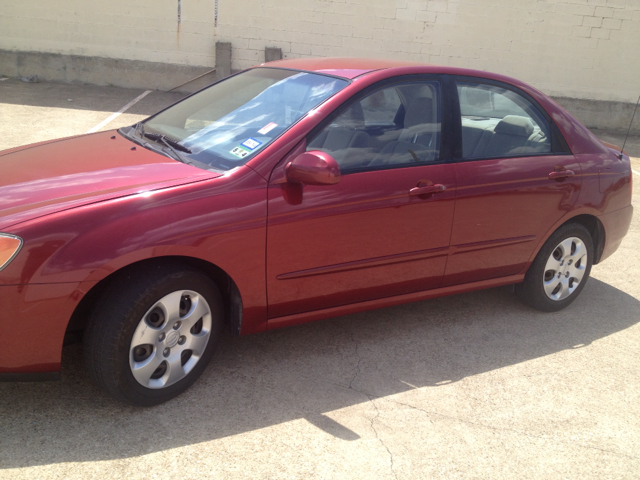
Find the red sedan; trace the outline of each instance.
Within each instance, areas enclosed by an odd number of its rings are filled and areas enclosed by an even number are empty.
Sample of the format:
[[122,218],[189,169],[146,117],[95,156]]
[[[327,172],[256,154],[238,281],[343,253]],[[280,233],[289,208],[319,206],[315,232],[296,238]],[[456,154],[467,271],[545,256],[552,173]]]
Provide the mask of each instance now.
[[515,284],[516,294],[526,303],[545,312],[563,309],[578,297],[594,265],[616,252],[632,221],[630,158],[603,144],[569,114],[536,89],[511,78],[473,70],[364,59],[306,59],[275,62],[238,73],[199,92],[131,127],[12,149],[0,153],[0,380],[31,380],[58,377],[64,336],[82,331],[87,369],[96,383],[118,399],[137,405],[158,405],[187,389],[204,370],[225,327],[242,335],[348,313],[500,285]]

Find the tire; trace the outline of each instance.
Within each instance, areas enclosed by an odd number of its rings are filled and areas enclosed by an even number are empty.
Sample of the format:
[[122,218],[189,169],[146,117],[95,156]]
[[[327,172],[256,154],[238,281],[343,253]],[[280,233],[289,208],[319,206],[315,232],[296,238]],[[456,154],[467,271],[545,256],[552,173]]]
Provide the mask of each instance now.
[[125,274],[111,282],[97,303],[90,317],[84,338],[85,364],[94,383],[117,399],[136,406],[152,406],[168,401],[188,389],[204,371],[212,356],[221,334],[223,322],[223,301],[216,286],[206,275],[178,264],[167,264]]
[[558,311],[566,307],[576,299],[584,287],[589,276],[594,256],[593,242],[589,232],[585,227],[579,224],[569,224],[560,227],[545,243],[529,268],[522,283],[517,285],[515,290],[518,297],[526,304],[536,309],[547,312]]

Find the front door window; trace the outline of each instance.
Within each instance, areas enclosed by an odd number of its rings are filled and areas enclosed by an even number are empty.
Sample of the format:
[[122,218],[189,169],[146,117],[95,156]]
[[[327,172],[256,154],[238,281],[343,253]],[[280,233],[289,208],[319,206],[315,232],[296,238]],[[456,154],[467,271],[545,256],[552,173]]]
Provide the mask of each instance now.
[[358,101],[348,106],[329,124],[308,142],[308,150],[321,150],[331,154],[339,164],[343,174],[386,168],[418,165],[432,163],[439,160],[440,152],[441,115],[439,82],[417,82],[400,84],[376,90]]

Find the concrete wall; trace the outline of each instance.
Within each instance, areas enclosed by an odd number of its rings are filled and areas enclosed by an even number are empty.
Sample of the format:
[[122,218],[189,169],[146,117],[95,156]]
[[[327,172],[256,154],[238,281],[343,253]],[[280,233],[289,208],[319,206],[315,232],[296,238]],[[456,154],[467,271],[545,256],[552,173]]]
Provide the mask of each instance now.
[[[0,69],[9,70],[8,52],[52,53],[77,58],[96,57],[103,65],[109,58],[181,66],[182,73],[164,83],[180,83],[188,71],[203,71],[215,65],[215,41],[232,42],[232,69],[239,69],[263,62],[265,47],[281,47],[285,58],[317,56],[364,56],[403,59],[489,70],[511,75],[531,83],[552,96],[613,102],[634,103],[640,93],[640,0],[277,0],[109,0],[1,0],[0,6],[0,58]],[[25,74],[15,65],[13,73]],[[161,75],[171,75],[169,67]],[[178,5],[182,13],[178,23]]]
[[218,78],[215,71],[210,73],[212,67],[195,66],[133,60],[39,52],[28,52],[0,50],[0,74],[12,77],[29,77],[35,75],[40,80],[65,83],[79,83],[130,88],[141,88],[166,91],[172,89],[193,78],[205,74],[203,77],[180,88],[176,91],[192,92],[213,82]]
[[[177,22],[178,0],[0,0],[0,49],[43,52],[145,61],[149,62],[199,66],[213,66],[216,37],[213,26],[213,12],[214,0],[182,0],[181,23]],[[221,0],[232,4],[234,0]]]

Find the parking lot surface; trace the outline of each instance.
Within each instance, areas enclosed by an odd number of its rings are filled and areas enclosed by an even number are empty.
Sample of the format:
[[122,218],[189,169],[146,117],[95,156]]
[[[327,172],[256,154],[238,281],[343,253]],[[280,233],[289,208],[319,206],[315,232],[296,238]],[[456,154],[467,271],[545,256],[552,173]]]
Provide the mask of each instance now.
[[[0,479],[232,479],[253,478],[276,479],[557,478],[638,478],[640,459],[640,189],[636,186],[633,199],[635,211],[631,230],[616,254],[595,268],[580,298],[564,311],[548,315],[523,306],[507,288],[492,289],[352,315],[246,337],[226,337],[208,369],[190,391],[161,406],[144,409],[121,405],[92,386],[82,365],[81,344],[63,349],[62,381],[46,383],[0,383]],[[83,133],[95,128],[145,91],[118,88],[7,81],[0,82],[0,150],[33,142]],[[131,124],[178,100],[183,95],[151,92],[100,129],[109,129]],[[632,137],[626,150],[640,158],[640,139]],[[622,144],[620,134],[600,132],[602,139]],[[633,169],[640,173],[640,159],[632,159]]]

